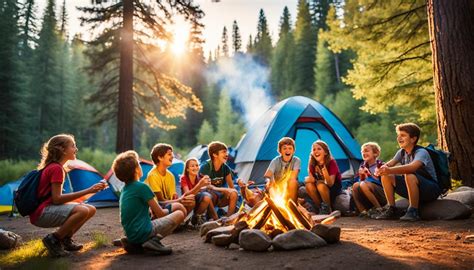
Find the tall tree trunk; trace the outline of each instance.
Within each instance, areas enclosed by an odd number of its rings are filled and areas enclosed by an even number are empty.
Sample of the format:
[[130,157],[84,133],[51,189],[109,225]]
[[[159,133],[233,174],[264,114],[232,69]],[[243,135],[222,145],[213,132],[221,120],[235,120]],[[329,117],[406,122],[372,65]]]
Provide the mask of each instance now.
[[117,153],[133,149],[133,67],[133,0],[123,0],[123,27],[121,32],[120,53],[120,68],[119,91],[118,113],[117,126],[117,134],[116,149]]
[[474,0],[428,0],[428,11],[430,38],[433,55],[434,83],[436,103],[438,134],[438,142],[441,147],[451,153],[452,157],[450,168],[454,179],[461,179],[464,185],[474,186],[474,62]]

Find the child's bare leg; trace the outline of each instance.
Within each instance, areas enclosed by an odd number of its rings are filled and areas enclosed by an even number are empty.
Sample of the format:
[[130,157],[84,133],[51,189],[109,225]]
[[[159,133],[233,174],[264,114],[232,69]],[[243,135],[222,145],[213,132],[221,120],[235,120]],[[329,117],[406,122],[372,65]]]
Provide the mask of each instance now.
[[185,212],[182,212],[181,210],[179,211],[175,211],[169,214],[169,215],[175,224],[181,224],[184,220],[186,216],[185,217]]
[[362,212],[366,210],[364,206],[361,202],[360,186],[360,182],[358,182],[354,184],[352,188],[352,193],[354,200],[356,206],[359,212]]
[[186,217],[187,213],[188,213],[186,208],[180,203],[173,203],[172,202],[171,207],[173,213],[177,211],[181,211]]
[[382,184],[387,201],[390,206],[395,206],[394,188],[396,184],[395,177],[395,175],[383,175],[381,178]]
[[76,205],[71,212],[71,213],[64,223],[60,226],[56,232],[54,233],[57,238],[61,240],[66,237],[73,234],[72,233],[76,229],[76,231],[81,227],[77,228],[78,224],[82,226],[86,220],[86,219],[89,215],[89,210],[88,208],[83,206],[84,205]]
[[321,199],[319,195],[318,191],[314,183],[306,183],[305,187],[308,195],[313,201],[318,208],[320,207]]
[[316,187],[321,197],[323,202],[324,202],[328,205],[332,207],[331,205],[331,201],[329,188],[326,184],[322,182],[318,182]]
[[362,191],[365,196],[372,204],[374,206],[377,208],[381,208],[381,206],[374,194],[374,186],[375,184],[368,182],[365,181],[360,184],[360,186]]
[[73,229],[66,237],[72,237],[87,221],[94,216],[96,212],[96,208],[94,206],[86,204],[81,205],[84,206],[88,208],[88,216],[80,223],[76,225]]
[[196,210],[196,214],[203,214],[212,202],[211,198],[208,196],[204,195],[197,209]]
[[210,205],[209,203],[208,208],[208,213],[211,217],[213,220],[217,220],[218,218],[217,212],[216,212],[214,204],[211,199]]
[[235,211],[236,206],[237,202],[238,195],[236,190],[231,190],[229,196],[229,203],[227,216],[228,216],[232,215]]
[[407,187],[409,198],[409,206],[414,208],[418,208],[419,204],[419,189],[418,184],[419,182],[415,174],[406,174],[405,176],[405,180]]
[[298,185],[298,181],[293,179],[288,182],[288,198],[293,200],[293,202],[297,203],[297,197]]

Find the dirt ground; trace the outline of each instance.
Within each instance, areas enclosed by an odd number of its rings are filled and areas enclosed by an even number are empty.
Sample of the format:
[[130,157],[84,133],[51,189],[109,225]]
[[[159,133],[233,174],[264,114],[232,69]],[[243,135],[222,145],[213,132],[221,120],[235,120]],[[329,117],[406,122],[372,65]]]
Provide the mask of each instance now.
[[[98,209],[96,216],[79,231],[75,238],[78,242],[91,243],[93,232],[102,232],[110,239],[108,246],[94,249],[88,248],[67,258],[67,264],[72,269],[241,269],[307,269],[311,268],[332,269],[474,269],[474,243],[464,243],[465,236],[474,234],[474,216],[467,220],[447,221],[424,221],[413,223],[394,221],[379,221],[354,217],[344,217],[337,220],[334,224],[342,227],[341,242],[321,248],[286,252],[278,251],[259,253],[243,251],[236,244],[227,249],[204,243],[199,236],[199,231],[186,230],[164,238],[163,243],[173,248],[173,254],[169,256],[135,255],[126,254],[122,248],[112,246],[111,240],[121,236],[122,232],[119,220],[118,208]],[[41,238],[52,230],[33,227],[27,218],[10,218],[6,216],[0,216],[0,228],[18,233],[26,240]]]

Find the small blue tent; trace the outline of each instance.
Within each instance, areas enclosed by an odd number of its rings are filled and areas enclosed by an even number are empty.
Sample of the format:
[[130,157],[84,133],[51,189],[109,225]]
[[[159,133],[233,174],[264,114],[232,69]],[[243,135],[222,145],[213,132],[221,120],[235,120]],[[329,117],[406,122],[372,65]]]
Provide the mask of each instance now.
[[277,148],[278,141],[285,136],[293,138],[296,143],[296,154],[302,162],[298,180],[302,183],[307,175],[308,160],[313,142],[319,139],[324,141],[329,145],[331,153],[336,161],[344,179],[349,179],[354,176],[361,160],[360,146],[352,135],[337,116],[320,103],[306,97],[296,96],[286,99],[276,104],[263,114],[252,126],[237,146],[236,167],[239,177],[245,180],[252,179],[259,184],[263,183],[263,176],[271,160],[278,155]]
[[14,191],[16,191],[21,182],[20,180],[16,180],[18,181],[11,182],[4,185],[0,187],[0,213],[8,213],[12,210]]
[[207,149],[207,145],[203,145],[201,144],[199,145],[198,145],[191,150],[186,157],[186,159],[193,158],[197,158],[200,164],[201,164],[207,160],[209,159],[209,157]]

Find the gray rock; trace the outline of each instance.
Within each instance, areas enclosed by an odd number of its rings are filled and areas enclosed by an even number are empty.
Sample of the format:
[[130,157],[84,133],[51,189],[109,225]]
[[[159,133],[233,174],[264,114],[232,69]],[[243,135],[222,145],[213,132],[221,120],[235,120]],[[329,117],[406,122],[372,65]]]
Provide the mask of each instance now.
[[463,219],[469,218],[471,215],[471,210],[465,205],[456,200],[444,199],[440,199],[435,201],[424,204],[420,206],[420,217],[425,220],[429,220],[440,219],[444,220]]
[[229,225],[231,226],[219,227],[209,231],[206,235],[205,240],[206,243],[210,243],[212,239],[212,237],[217,235],[224,234],[231,235],[231,233],[234,227],[233,225]]
[[349,211],[350,209],[350,200],[351,196],[346,192],[344,191],[335,198],[333,205],[333,210],[338,210],[343,213],[345,213]]
[[273,246],[276,250],[290,250],[299,249],[312,248],[319,247],[327,245],[326,241],[317,235],[307,230],[293,230],[286,233],[278,235],[274,238],[272,242]]
[[200,228],[200,235],[201,237],[205,235],[211,230],[217,228],[221,226],[219,222],[215,221],[209,221],[204,223],[203,223]]
[[271,238],[268,235],[261,231],[256,229],[248,229],[241,231],[241,232],[239,236],[239,246],[245,250],[252,251],[267,251],[270,246],[271,246],[272,242]]
[[451,193],[450,193],[444,198],[447,199],[458,201],[462,203],[471,207],[471,208],[474,207],[474,190],[465,190],[467,191],[462,191]]
[[20,245],[22,241],[22,240],[21,236],[17,234],[10,231],[5,231],[7,230],[0,229],[0,249],[11,249],[16,247]]
[[212,243],[216,245],[217,246],[228,246],[231,244],[232,240],[232,235],[226,234],[218,234],[220,235],[216,235],[211,238]]
[[336,226],[330,226],[321,224],[317,224],[310,230],[314,233],[322,238],[329,244],[336,243],[340,241],[341,228]]
[[474,188],[466,186],[461,186],[452,191],[452,193],[466,191],[474,191]]
[[404,211],[408,208],[409,204],[409,200],[405,198],[401,198],[401,199],[396,200],[395,205],[397,209]]

